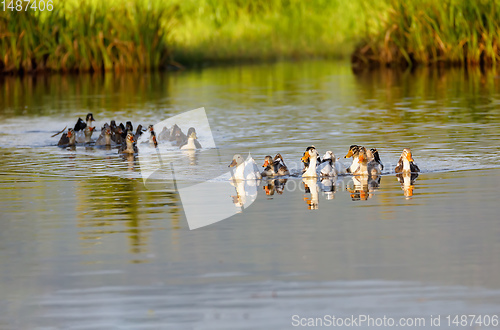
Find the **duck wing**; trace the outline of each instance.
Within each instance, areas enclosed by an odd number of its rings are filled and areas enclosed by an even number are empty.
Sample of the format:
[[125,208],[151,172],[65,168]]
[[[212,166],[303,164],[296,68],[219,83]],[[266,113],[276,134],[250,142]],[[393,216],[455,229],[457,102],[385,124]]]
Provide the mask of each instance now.
[[82,120],[83,119],[79,117],[77,121],[77,122],[74,127],[74,131],[77,132],[81,130],[84,130],[87,126],[87,124]]
[[69,140],[68,135],[67,137],[67,133],[63,133],[58,143],[58,146],[63,146],[68,145],[70,141]]
[[418,166],[413,162],[410,163],[410,168],[412,173],[415,172],[420,172],[420,170]]
[[396,167],[395,170],[396,173],[399,173],[403,172],[403,159],[402,155],[399,159]]
[[196,138],[194,141],[194,142],[197,149],[201,149],[202,147],[200,143]]

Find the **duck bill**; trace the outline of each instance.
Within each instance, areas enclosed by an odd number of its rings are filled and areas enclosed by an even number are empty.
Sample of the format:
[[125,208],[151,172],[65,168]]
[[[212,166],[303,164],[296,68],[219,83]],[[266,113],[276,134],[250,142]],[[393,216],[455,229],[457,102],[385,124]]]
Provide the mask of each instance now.
[[349,158],[353,156],[353,151],[351,150],[347,151],[349,152],[343,157],[345,158]]
[[237,165],[236,160],[233,159],[232,162],[227,166],[229,167],[233,167]]
[[72,132],[70,131],[67,132],[67,136],[69,139],[72,135]]
[[360,155],[359,157],[359,161],[362,162],[366,159],[364,155]]
[[414,161],[411,154],[407,154],[407,156],[406,157],[409,162],[413,162]]
[[263,167],[267,167],[269,165],[269,161],[267,159],[262,166]]
[[306,153],[301,159],[302,162],[307,162],[309,158],[309,155]]

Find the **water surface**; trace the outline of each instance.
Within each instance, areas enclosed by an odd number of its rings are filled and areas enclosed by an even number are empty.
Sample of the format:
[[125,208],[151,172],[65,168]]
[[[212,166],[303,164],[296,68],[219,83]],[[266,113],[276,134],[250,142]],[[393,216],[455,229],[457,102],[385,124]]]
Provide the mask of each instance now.
[[[103,328],[242,329],[291,327],[293,314],[304,316],[367,314],[405,317],[456,314],[498,314],[500,303],[498,205],[500,141],[499,81],[494,73],[456,70],[421,70],[413,73],[386,71],[353,75],[348,63],[319,61],[219,68],[164,74],[88,76],[3,77],[0,83],[0,191],[0,327],[4,329]],[[378,148],[386,168],[377,189],[354,191],[351,177],[339,177],[334,194],[322,192],[318,185],[317,209],[311,210],[312,193],[306,192],[301,178],[288,178],[282,194],[266,195],[262,181],[256,201],[241,213],[205,228],[189,230],[178,194],[170,182],[143,183],[138,159],[119,156],[116,151],[77,146],[74,151],[57,148],[51,135],[92,111],[99,126],[112,119],[148,124],[204,105],[218,149],[214,158],[200,152],[194,166],[187,155],[173,151],[173,155],[186,164],[177,177],[179,184],[190,184],[203,178],[203,173],[225,172],[233,154],[250,152],[260,165],[265,155],[280,152],[291,167],[298,166],[304,148],[313,143],[322,154],[329,149],[341,158],[354,143]],[[392,170],[403,148],[410,146],[422,172],[413,185],[413,197],[406,196]]]

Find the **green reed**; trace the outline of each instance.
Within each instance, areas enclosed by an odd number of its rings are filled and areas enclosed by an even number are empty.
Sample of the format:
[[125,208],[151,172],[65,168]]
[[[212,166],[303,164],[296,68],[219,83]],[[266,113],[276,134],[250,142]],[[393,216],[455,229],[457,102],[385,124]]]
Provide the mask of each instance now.
[[425,64],[476,65],[495,65],[500,55],[498,44],[500,36],[500,2],[496,0],[444,0],[440,1],[424,0],[407,1],[401,0],[391,0],[387,17],[382,24],[381,29],[376,33],[371,35],[359,45],[354,55],[354,60],[363,63],[378,63],[388,65],[399,63],[404,65]]
[[109,1],[55,1],[53,11],[36,11],[6,12],[0,11],[0,72],[26,72],[46,70],[65,71],[133,70],[158,68],[167,64],[169,54],[167,44],[167,37],[168,30],[164,24],[172,16],[174,7],[163,7],[160,1],[135,1],[121,2],[113,0]]
[[311,58],[316,57],[329,58],[344,57],[354,53],[353,59],[356,64],[409,65],[420,63],[480,64],[495,65],[499,54],[498,43],[500,15],[499,0],[374,0],[369,2],[362,0],[169,0],[83,0],[55,0],[53,12],[0,12],[0,72],[27,72],[43,70],[63,71],[140,70],[157,68],[178,62],[188,65],[207,62],[260,61],[265,60]]

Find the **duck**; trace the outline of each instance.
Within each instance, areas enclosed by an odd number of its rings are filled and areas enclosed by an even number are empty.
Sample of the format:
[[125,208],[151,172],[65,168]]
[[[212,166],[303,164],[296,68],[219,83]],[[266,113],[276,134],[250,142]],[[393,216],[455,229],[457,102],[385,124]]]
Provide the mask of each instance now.
[[96,127],[88,126],[84,129],[84,135],[85,137],[84,142],[87,143],[87,144],[92,142],[92,141],[91,137]]
[[378,177],[381,173],[381,168],[379,163],[374,160],[374,158],[369,158],[370,152],[364,147],[359,146],[357,153],[358,159],[358,167],[351,173],[354,175],[359,175],[366,176],[370,175],[374,177]]
[[265,168],[262,172],[261,175],[264,177],[271,177],[275,175],[276,175],[277,172],[274,165],[273,158],[272,156],[268,155],[266,157],[265,155],[264,164],[261,166]]
[[95,121],[95,120],[92,113],[88,113],[86,116],[86,120],[85,122],[79,117],[76,124],[75,123],[74,129],[73,127],[74,132],[84,131],[86,127],[88,127],[92,126],[92,122]]
[[232,179],[235,180],[261,180],[262,176],[258,169],[256,164],[252,157],[249,157],[246,162],[240,154],[234,154],[232,161],[227,167],[235,167],[234,174],[233,172]]
[[362,147],[357,145],[351,145],[349,149],[347,154],[343,158],[348,158],[352,157],[353,159],[352,163],[346,170],[347,173],[352,173],[358,168],[359,160],[359,152]]
[[395,169],[396,174],[397,173],[416,173],[421,172],[419,168],[414,162],[410,148],[404,148],[402,153],[398,161],[398,163]]
[[134,136],[131,131],[127,133],[126,141],[126,145],[122,145],[120,149],[119,148],[119,153],[132,154],[137,153],[138,151],[137,146],[133,143],[135,143]]
[[165,125],[162,130],[158,135],[158,141],[162,142],[163,141],[168,141],[170,137],[170,131]]
[[141,136],[143,133],[143,128],[141,124],[140,123],[137,127],[136,131],[134,135],[134,140],[137,141],[138,141]]
[[149,125],[148,130],[150,132],[150,136],[149,141],[150,145],[155,147],[156,149],[158,146],[158,144],[155,131],[154,132],[154,127],[153,125]]
[[73,129],[75,133],[76,138],[76,142],[81,143],[90,143],[91,141],[91,136],[93,132],[96,128],[92,126],[92,122],[95,121],[92,113],[88,113],[86,117],[86,121],[85,122],[79,117]]
[[[363,147],[355,146],[358,147],[353,155],[353,159],[355,156],[357,160],[357,166],[353,171],[352,168],[352,164],[350,168],[352,174],[356,176],[367,176],[369,172],[368,171],[368,157],[366,151],[367,150]],[[354,164],[354,159],[353,162]]]
[[187,136],[183,133],[180,127],[176,124],[174,124],[170,130],[170,134],[169,141],[174,142],[174,145],[181,146],[183,145],[184,141],[188,140],[187,139]]
[[120,125],[116,126],[115,127],[113,131],[112,129],[112,140],[118,145],[123,145],[124,141],[126,137],[125,131],[125,127],[121,122]]
[[363,147],[363,149],[366,155],[368,163],[367,166],[368,170],[368,174],[374,176],[378,176],[382,173],[383,167],[377,150],[374,148],[367,150],[367,149]]
[[197,137],[196,132],[194,127],[189,127],[187,135],[187,139],[180,145],[180,149],[184,150],[188,150],[201,149],[201,145],[197,139]]
[[126,133],[131,132],[133,132],[133,126],[131,121],[127,121],[125,125],[125,129]]
[[381,173],[384,168],[384,166],[382,162],[381,161],[378,150],[376,148],[372,148],[368,150],[369,163],[370,162],[371,162],[373,167],[378,167]]
[[63,133],[58,143],[58,146],[62,147],[66,147],[70,146],[71,147],[76,145],[76,136],[73,128],[69,128],[67,133]]
[[101,133],[99,137],[96,142],[96,146],[110,146],[115,144],[111,137],[112,137],[112,130],[110,126],[106,122],[105,124],[101,129]]
[[327,151],[323,157],[322,156],[320,175],[323,177],[336,177],[338,174],[335,165],[335,160],[336,162],[335,156],[332,151]]
[[309,146],[306,150],[303,157],[301,159],[302,161],[305,165],[305,169],[302,175],[302,177],[317,177],[317,173],[316,168],[319,162],[319,155],[315,147],[313,146]]
[[268,177],[290,175],[290,173],[287,167],[284,162],[283,158],[279,152],[278,154],[276,154],[274,158],[271,156],[267,156],[266,155],[264,164],[261,166],[265,168],[264,170],[261,174]]
[[[303,154],[303,157],[301,158],[302,164],[303,162],[304,168],[302,169],[302,173],[306,172],[309,166],[310,160],[309,162],[309,158],[307,154],[309,149],[311,148],[315,148],[315,146],[313,145],[311,146],[309,146]],[[321,161],[319,154],[318,153],[317,163],[320,163]]]

